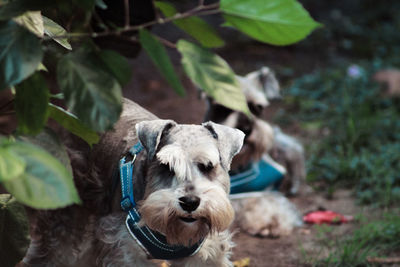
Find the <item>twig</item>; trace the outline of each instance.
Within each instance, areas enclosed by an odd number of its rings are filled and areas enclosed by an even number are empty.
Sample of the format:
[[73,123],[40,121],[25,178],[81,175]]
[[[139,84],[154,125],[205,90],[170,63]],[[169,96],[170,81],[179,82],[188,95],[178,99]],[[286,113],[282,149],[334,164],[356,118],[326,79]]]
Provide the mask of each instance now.
[[[157,21],[161,18],[162,18],[161,14],[159,13],[161,13],[159,9],[155,9],[155,20],[157,20]],[[156,7],[156,3],[155,2],[157,1],[153,0],[152,1],[153,7]]]
[[94,38],[108,36],[117,35],[121,35],[122,33],[126,33],[146,28],[152,26],[156,24],[163,24],[171,22],[175,20],[181,19],[196,15],[201,16],[219,13],[222,12],[218,8],[220,3],[214,3],[214,4],[198,6],[194,8],[183,13],[178,13],[173,16],[166,18],[158,18],[155,20],[151,21],[138,25],[134,25],[111,31],[100,32],[86,33],[69,33],[62,35],[55,36],[49,37],[45,35],[44,40],[57,39],[71,38],[82,37],[90,37]]
[[129,0],[124,0],[125,17],[125,29],[129,28],[130,24],[130,11]]
[[174,43],[167,40],[159,36],[155,35],[157,39],[161,42],[166,46],[171,48],[176,49],[176,44],[174,44]]
[[400,263],[400,257],[384,258],[373,257],[369,257],[368,259],[367,257],[367,261],[371,263],[385,263],[389,264],[396,263]]
[[211,9],[213,10],[209,10],[206,12],[199,13],[198,16],[202,16],[216,14],[220,13],[222,11],[215,9]]

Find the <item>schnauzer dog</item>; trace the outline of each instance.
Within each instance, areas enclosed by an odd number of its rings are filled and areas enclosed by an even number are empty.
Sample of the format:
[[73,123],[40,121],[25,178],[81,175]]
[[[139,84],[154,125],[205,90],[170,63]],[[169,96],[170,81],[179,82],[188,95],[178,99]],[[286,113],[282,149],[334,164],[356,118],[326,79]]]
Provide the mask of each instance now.
[[228,229],[234,217],[234,212],[228,196],[230,187],[229,171],[232,158],[241,150],[244,134],[239,130],[209,122],[198,125],[182,125],[170,120],[161,120],[131,101],[124,99],[124,109],[121,117],[112,131],[106,132],[91,150],[80,141],[75,139],[67,145],[73,169],[74,180],[83,204],[52,211],[29,210],[31,238],[29,249],[20,266],[158,266],[154,259],[168,260],[174,266],[233,266],[229,259],[233,244]]
[[261,119],[262,112],[269,104],[270,100],[280,99],[281,97],[279,84],[273,72],[268,67],[264,67],[259,70],[252,72],[243,77],[237,76],[244,94],[246,98],[248,106],[254,117],[250,118],[244,114],[230,109],[218,104],[212,98],[207,98],[207,109],[205,117],[206,121],[212,121],[242,130],[246,135],[245,142],[241,151],[235,158],[232,164],[232,170],[240,170],[244,168],[251,162],[257,161],[269,154],[276,165],[281,165],[280,169],[284,168],[286,171],[279,190],[288,195],[294,195],[298,193],[301,183],[305,181],[306,174],[305,167],[304,149],[301,143],[295,138],[283,133],[281,129],[277,126],[273,126]]
[[[260,118],[264,109],[269,105],[269,100],[281,98],[279,84],[273,72],[268,67],[264,67],[243,77],[237,75],[250,110],[254,116],[251,118],[240,112],[229,109],[217,103],[212,98],[207,98],[208,108],[204,119],[242,130],[246,135],[242,150],[232,161],[232,173],[248,173],[251,163],[263,161],[277,169],[283,176],[283,180],[279,186],[280,190],[288,194],[296,194],[301,181],[305,177],[304,160],[302,146],[292,138],[282,133],[278,127],[272,127],[266,122]],[[278,193],[264,192],[262,193],[244,193],[231,195],[235,209],[236,217],[235,224],[250,234],[265,236],[276,236],[288,234],[292,231],[293,227],[301,225],[301,218],[295,207],[285,197]],[[232,178],[232,187],[235,183],[234,179],[236,174]],[[269,177],[263,177],[268,182]]]

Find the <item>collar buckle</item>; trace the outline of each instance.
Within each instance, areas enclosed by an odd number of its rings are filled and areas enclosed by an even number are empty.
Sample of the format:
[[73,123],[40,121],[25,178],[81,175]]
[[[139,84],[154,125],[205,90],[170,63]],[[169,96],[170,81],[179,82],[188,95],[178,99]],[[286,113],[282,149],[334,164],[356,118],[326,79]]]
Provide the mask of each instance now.
[[120,203],[122,210],[126,212],[129,212],[133,206],[132,204],[129,196],[128,196],[124,198],[123,198]]

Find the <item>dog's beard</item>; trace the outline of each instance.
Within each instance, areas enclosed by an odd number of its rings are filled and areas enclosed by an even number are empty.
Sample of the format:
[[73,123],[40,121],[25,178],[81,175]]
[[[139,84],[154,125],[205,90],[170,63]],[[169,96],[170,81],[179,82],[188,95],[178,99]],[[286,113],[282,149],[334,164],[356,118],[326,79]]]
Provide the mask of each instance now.
[[174,246],[178,244],[188,246],[192,245],[213,232],[220,232],[226,230],[232,222],[234,215],[233,209],[225,193],[222,188],[215,186],[203,194],[201,198],[202,202],[198,209],[189,214],[181,210],[175,195],[171,190],[165,189],[154,192],[148,196],[145,200],[141,202],[139,210],[142,216],[142,224],[146,224],[148,227],[165,235],[168,243]]

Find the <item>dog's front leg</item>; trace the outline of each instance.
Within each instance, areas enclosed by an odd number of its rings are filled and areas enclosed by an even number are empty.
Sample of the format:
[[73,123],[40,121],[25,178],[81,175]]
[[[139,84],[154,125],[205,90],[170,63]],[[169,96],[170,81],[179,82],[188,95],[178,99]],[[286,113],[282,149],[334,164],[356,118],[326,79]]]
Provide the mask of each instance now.
[[211,235],[207,237],[199,251],[194,255],[183,259],[171,261],[171,267],[202,267],[206,266],[219,267],[232,267],[233,263],[229,259],[232,253],[232,249],[234,244],[231,240],[232,234],[226,231],[220,233]]

